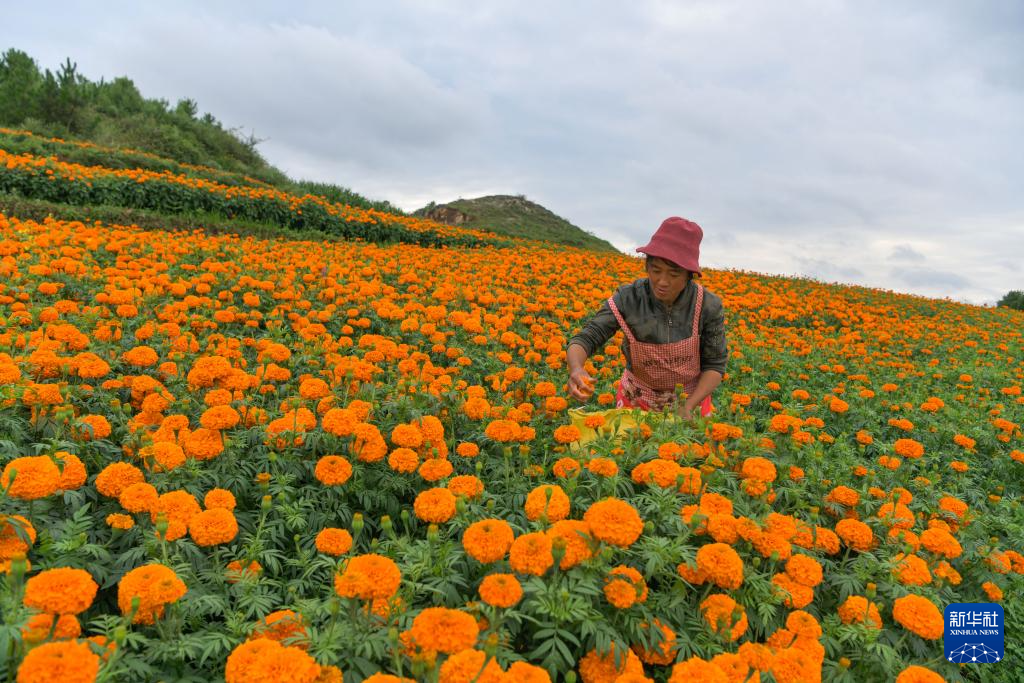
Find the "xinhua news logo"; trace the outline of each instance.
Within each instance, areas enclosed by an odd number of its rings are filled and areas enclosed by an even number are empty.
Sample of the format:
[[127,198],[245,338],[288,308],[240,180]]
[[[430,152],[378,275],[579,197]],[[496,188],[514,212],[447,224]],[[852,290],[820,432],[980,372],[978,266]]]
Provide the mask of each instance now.
[[944,654],[949,662],[968,664],[977,663],[998,663],[1004,658],[1004,616],[1003,607],[997,603],[952,603],[945,608]]

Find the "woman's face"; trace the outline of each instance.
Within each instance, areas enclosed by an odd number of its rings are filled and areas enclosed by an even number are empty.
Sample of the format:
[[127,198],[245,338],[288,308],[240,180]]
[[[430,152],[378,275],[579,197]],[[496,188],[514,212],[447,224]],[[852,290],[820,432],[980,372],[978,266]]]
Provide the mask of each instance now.
[[658,300],[667,305],[671,305],[689,282],[689,272],[670,262],[656,257],[646,259],[646,268],[654,295]]

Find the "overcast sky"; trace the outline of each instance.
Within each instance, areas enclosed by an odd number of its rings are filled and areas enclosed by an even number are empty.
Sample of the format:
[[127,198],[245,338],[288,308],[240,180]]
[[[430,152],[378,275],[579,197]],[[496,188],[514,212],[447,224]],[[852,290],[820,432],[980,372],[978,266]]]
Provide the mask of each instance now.
[[701,265],[789,274],[988,304],[1024,283],[1024,2],[1016,0],[792,0],[509,2],[376,1],[374,2],[4,3],[0,49],[17,46],[51,69],[70,56],[88,78],[129,76],[147,97],[191,98],[225,124],[266,139],[259,148],[268,160],[294,177],[338,183],[409,210],[462,197],[521,193],[632,254],[668,215],[686,216],[704,226]]

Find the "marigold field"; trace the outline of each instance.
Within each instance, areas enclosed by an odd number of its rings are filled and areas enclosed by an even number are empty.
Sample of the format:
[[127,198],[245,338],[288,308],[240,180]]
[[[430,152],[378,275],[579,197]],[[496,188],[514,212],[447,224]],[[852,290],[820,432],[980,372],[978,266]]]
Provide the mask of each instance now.
[[[643,275],[637,259],[488,236],[411,219],[341,209],[274,191],[160,177],[3,153],[0,185],[52,199],[82,191],[81,202],[178,200],[176,192],[223,204],[223,212],[322,209],[324,226],[342,225],[349,241],[268,239],[0,216],[0,674],[19,683],[99,681],[436,681],[731,682],[1020,680],[1024,599],[1024,436],[1024,318],[1020,313],[796,279],[706,269],[703,283],[724,299],[731,358],[710,418],[686,424],[660,415],[579,416],[565,390],[565,342],[616,287]],[[995,665],[954,665],[943,658],[943,607],[952,602],[993,602],[1005,605],[1008,659]],[[623,364],[619,334],[591,363],[598,385],[588,411],[607,409]],[[372,241],[396,225],[396,239]]]

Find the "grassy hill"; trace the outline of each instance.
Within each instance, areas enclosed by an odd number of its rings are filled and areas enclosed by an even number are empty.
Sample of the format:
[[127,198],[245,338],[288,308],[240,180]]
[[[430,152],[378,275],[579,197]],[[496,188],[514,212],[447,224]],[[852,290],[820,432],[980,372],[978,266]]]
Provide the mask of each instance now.
[[471,199],[461,199],[441,205],[432,203],[416,211],[413,215],[426,217],[455,225],[482,230],[489,230],[499,234],[551,242],[600,251],[616,251],[611,244],[562,218],[544,207],[521,196],[494,195]]
[[[32,133],[35,137],[3,140],[6,151],[56,157],[61,161],[110,168],[144,168],[150,170],[179,170],[170,166],[197,165],[223,172],[217,181],[225,182],[231,174],[237,177],[233,184],[247,184],[255,180],[293,194],[315,194],[345,204],[400,214],[404,212],[388,202],[371,200],[341,186],[292,179],[266,161],[256,148],[260,141],[252,132],[247,136],[238,129],[227,128],[210,113],[199,114],[198,102],[185,97],[172,106],[167,100],[144,97],[128,77],[92,81],[79,72],[70,58],[56,71],[41,69],[32,57],[16,48],[0,53],[0,126]],[[88,140],[91,145],[53,145],[47,138]]]

